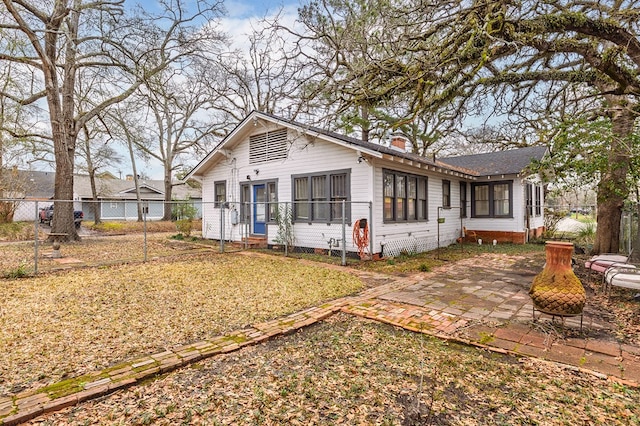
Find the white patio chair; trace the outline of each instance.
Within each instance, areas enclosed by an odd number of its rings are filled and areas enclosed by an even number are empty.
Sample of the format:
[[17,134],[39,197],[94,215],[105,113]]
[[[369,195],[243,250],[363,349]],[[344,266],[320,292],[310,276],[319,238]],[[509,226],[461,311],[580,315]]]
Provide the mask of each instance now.
[[612,288],[613,287],[617,287],[640,290],[640,269],[633,265],[629,264],[625,264],[611,267],[605,271],[604,276],[605,290],[609,296]]

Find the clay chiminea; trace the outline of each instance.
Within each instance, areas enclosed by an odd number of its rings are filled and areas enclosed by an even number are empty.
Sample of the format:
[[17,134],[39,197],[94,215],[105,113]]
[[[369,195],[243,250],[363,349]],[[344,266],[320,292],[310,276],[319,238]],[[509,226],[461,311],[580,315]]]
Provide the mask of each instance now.
[[546,243],[546,264],[542,272],[537,275],[534,279],[529,292],[535,309],[554,316],[573,316],[581,314],[586,300],[586,294],[581,282],[572,270],[571,257],[573,250],[573,243],[550,241]]

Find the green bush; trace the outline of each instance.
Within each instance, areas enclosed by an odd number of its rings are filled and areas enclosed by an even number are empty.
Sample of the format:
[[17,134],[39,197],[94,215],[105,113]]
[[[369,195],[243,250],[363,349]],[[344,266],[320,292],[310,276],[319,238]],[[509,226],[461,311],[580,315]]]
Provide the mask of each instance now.
[[187,199],[182,201],[174,203],[172,207],[172,217],[176,220],[192,220],[196,217],[198,213],[198,209],[194,206],[192,201],[189,199]]
[[421,272],[428,272],[430,271],[430,267],[427,264],[423,263],[419,265],[418,270]]
[[189,237],[191,233],[193,228],[193,224],[191,219],[181,219],[176,222],[176,227],[179,233],[185,236],[185,237]]
[[576,242],[581,245],[592,246],[595,240],[596,230],[596,222],[585,222],[578,231],[576,237]]

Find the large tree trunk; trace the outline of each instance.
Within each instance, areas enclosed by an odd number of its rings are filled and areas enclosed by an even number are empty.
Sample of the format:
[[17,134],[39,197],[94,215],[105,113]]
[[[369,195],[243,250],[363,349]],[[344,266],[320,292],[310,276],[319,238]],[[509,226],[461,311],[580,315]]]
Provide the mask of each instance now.
[[597,227],[595,242],[592,250],[592,254],[609,253],[616,253],[619,251],[620,237],[620,226],[623,200],[618,197],[611,197],[601,201],[600,193],[602,190],[599,184]]
[[56,163],[55,188],[54,195],[54,210],[52,224],[51,233],[60,235],[50,237],[51,240],[56,239],[63,241],[67,241],[80,240],[75,228],[74,219],[74,196],[73,183],[74,151],[75,138],[66,131],[56,139],[54,130],[54,144]]
[[[80,0],[74,0],[74,8],[65,20],[67,4],[63,1],[56,1],[54,18],[50,20],[47,26],[48,32],[44,35],[46,57],[51,61],[43,61],[43,71],[45,80],[56,166],[54,201],[54,212],[51,232],[59,236],[50,236],[51,240],[56,239],[64,241],[79,240],[74,221],[74,202],[73,177],[77,132],[76,123],[74,119],[75,107],[74,95],[76,76],[76,57],[75,42],[77,38],[80,9]],[[56,67],[58,52],[59,30],[62,26],[63,19],[66,23],[68,33],[65,48],[65,61],[62,73],[63,77],[62,86],[59,88],[58,71]]]
[[613,135],[607,161],[606,168],[603,172],[598,187],[597,202],[598,206],[597,227],[595,242],[591,254],[608,253],[619,253],[620,237],[620,227],[623,205],[629,193],[627,182],[627,176],[629,169],[630,155],[627,142],[633,130],[634,118],[633,114],[626,105],[626,98],[622,96],[607,96],[612,105],[610,109]]

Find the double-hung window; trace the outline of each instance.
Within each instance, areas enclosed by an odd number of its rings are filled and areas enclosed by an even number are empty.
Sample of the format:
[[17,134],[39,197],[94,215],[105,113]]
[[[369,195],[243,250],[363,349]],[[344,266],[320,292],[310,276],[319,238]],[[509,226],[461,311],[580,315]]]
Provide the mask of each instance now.
[[345,215],[348,210],[346,203],[348,200],[349,187],[348,186],[348,177],[346,173],[342,173],[338,174],[334,174],[330,175],[330,190],[331,212],[331,219],[342,219],[343,211],[342,205],[344,200],[345,204]]
[[533,184],[529,183],[527,183],[525,189],[526,207],[526,211],[529,217],[533,216],[534,201],[533,200]]
[[472,183],[472,217],[513,217],[512,181],[503,181],[501,182],[479,183]]
[[267,194],[268,208],[268,221],[275,221],[277,213],[278,208],[277,189],[277,185],[275,181],[271,181],[266,183]]
[[460,182],[459,186],[460,188],[460,217],[465,218],[467,217],[467,183],[465,182]]
[[328,213],[329,209],[328,200],[327,182],[328,180],[326,175],[320,175],[318,176],[312,176],[311,179],[312,217],[316,220],[324,220],[328,219]]
[[293,179],[294,197],[294,220],[300,221],[311,220],[311,217],[309,209],[310,205],[309,201],[310,201],[309,177],[305,176],[306,177],[297,177]]
[[542,215],[542,186],[540,185],[536,185],[535,188],[535,213],[538,217]]
[[292,180],[294,207],[294,220],[312,222],[332,222],[342,220],[342,202],[346,201],[346,219],[349,220],[349,207],[350,195],[349,191],[350,181],[350,171],[346,170],[324,172],[305,175],[293,175]]
[[407,220],[417,220],[417,178],[414,176],[407,176]]
[[218,208],[226,202],[226,181],[215,181],[214,184],[214,206]]
[[490,185],[488,184],[482,184],[476,185],[472,184],[473,201],[472,206],[472,217],[486,217],[490,216],[490,197],[489,199]]
[[494,216],[501,216],[505,217],[511,215],[511,211],[510,204],[511,200],[510,193],[510,183],[497,183],[493,185],[493,194],[494,212]]
[[383,216],[385,222],[399,222],[406,221],[427,220],[428,216],[427,199],[427,178],[423,176],[419,176],[388,170],[383,170]]
[[396,175],[395,182],[396,182],[395,205],[396,207],[395,212],[396,216],[395,219],[399,221],[406,220],[406,207],[407,203],[406,196],[406,185],[407,177],[402,175]]
[[445,208],[450,208],[451,206],[451,188],[450,181],[448,180],[443,180],[442,183],[442,207]]
[[249,223],[251,216],[251,186],[247,183],[242,183],[240,190],[240,221],[243,223]]

